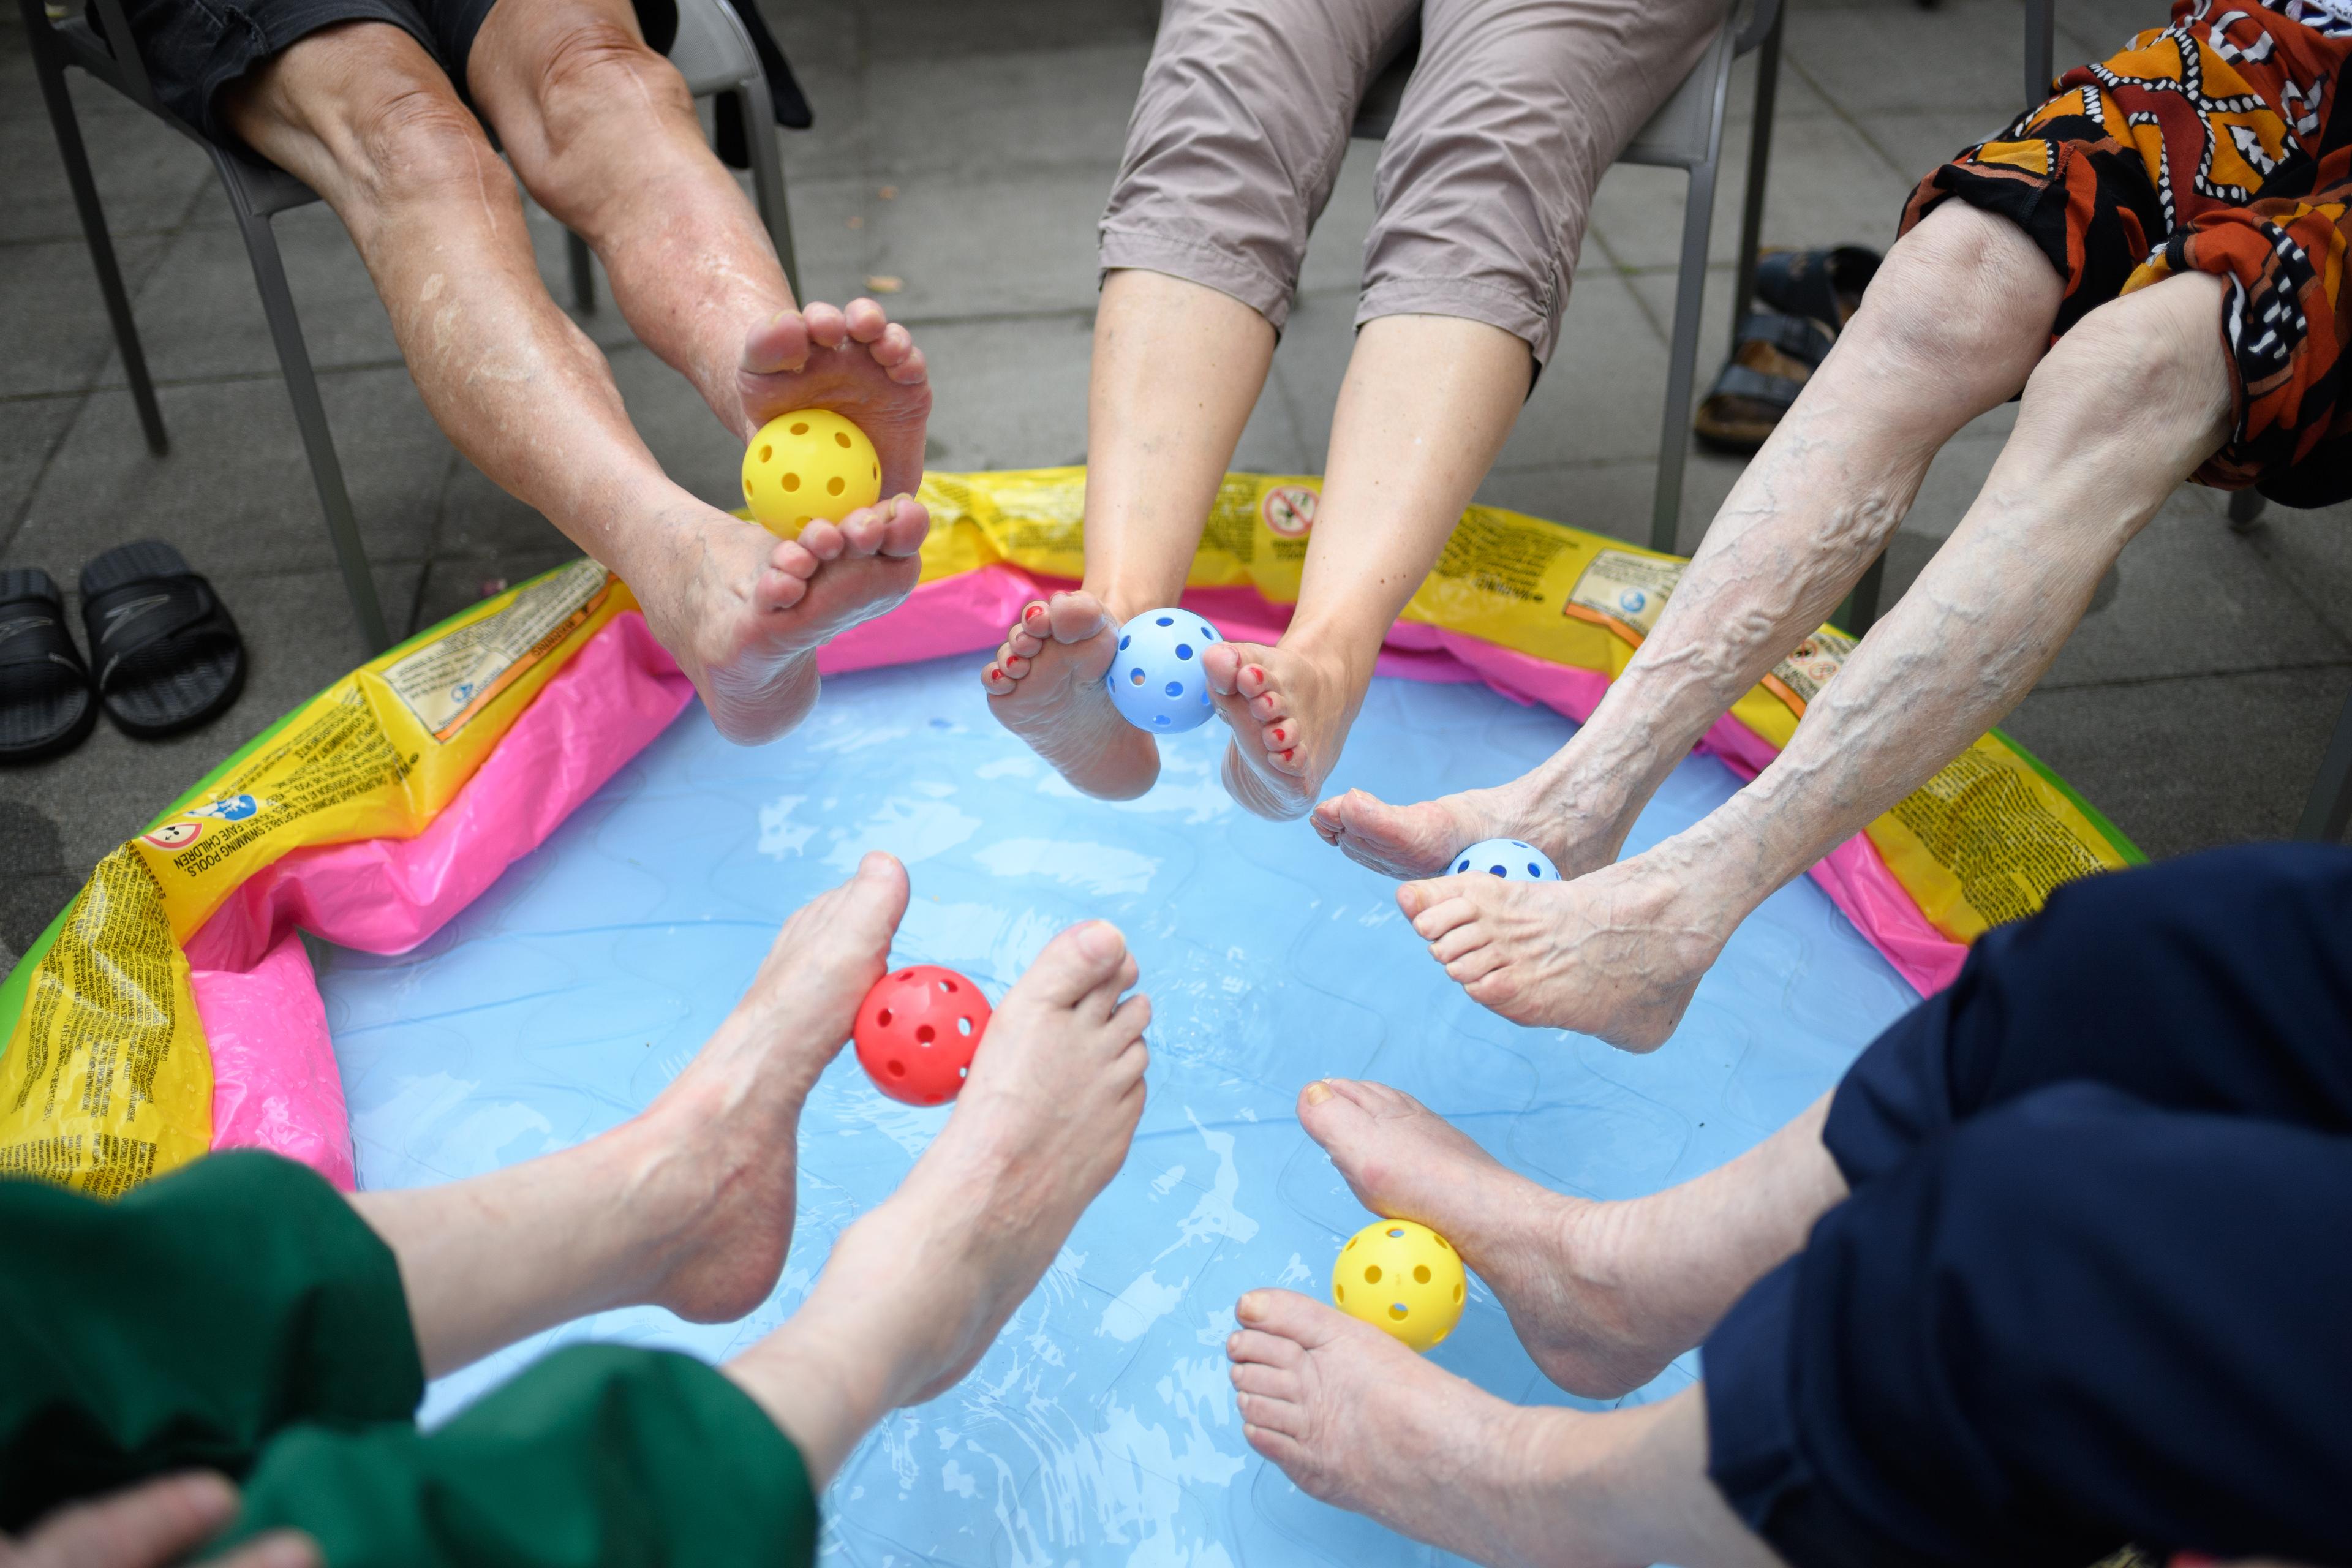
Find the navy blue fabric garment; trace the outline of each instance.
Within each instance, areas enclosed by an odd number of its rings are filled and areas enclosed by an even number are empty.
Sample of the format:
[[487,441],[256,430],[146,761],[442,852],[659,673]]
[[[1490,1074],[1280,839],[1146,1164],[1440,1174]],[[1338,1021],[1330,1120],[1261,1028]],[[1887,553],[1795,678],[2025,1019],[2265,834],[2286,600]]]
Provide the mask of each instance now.
[[2270,845],[2215,853],[2069,886],[2037,917],[1983,937],[1953,987],[1903,1018],[1867,1050],[1835,1093],[1823,1138],[1853,1193],[1819,1222],[1804,1251],[1764,1279],[1724,1319],[1704,1351],[1713,1479],[1737,1512],[1798,1568],[2001,1563],[2080,1568],[2120,1546],[2352,1563],[2352,850]]

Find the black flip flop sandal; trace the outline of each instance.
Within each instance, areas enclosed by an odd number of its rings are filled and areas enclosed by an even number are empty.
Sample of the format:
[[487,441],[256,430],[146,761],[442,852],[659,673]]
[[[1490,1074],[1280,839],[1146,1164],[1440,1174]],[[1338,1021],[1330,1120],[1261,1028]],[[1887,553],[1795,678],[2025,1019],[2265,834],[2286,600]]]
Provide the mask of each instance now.
[[62,596],[49,574],[37,569],[0,570],[0,763],[30,763],[60,753],[85,740],[95,724],[99,705],[88,668],[70,636]]
[[83,621],[92,651],[99,698],[110,718],[127,733],[138,738],[159,738],[194,728],[224,712],[240,694],[247,670],[246,651],[233,621],[205,578],[194,574],[176,548],[159,541],[141,541],[112,549],[85,565],[79,576]]
[[1740,455],[1754,453],[1769,437],[1834,342],[1834,332],[1827,324],[1806,317],[1762,311],[1749,315],[1743,323],[1737,347],[1694,416],[1694,430],[1703,444],[1716,449]]

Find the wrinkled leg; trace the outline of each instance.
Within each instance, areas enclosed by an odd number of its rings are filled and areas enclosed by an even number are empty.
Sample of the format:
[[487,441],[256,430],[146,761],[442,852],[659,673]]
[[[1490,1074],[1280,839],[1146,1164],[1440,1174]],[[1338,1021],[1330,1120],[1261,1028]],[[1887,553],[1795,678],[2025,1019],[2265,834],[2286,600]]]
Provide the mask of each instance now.
[[442,430],[485,473],[631,584],[654,630],[696,683],[722,731],[739,741],[766,740],[796,723],[815,698],[814,650],[842,628],[886,610],[911,589],[927,519],[912,501],[895,501],[783,542],[692,497],[666,476],[632,426],[602,354],[550,299],[540,278],[514,181],[436,62],[405,32],[383,23],[342,24],[305,37],[229,89],[226,108],[240,136],[321,193],[341,218],[366,261],[417,386]]
[[1974,504],[1920,578],[1813,700],[1790,743],[1757,780],[1704,821],[1636,858],[1563,883],[1509,885],[1477,875],[1408,884],[1399,898],[1434,955],[1478,1000],[1521,1022],[1581,1029],[1633,1049],[1653,1048],[1672,1034],[1698,982],[1740,921],[1769,895],[1913,791],[2011,710],[2045,671],[2084,613],[2098,580],[2168,495],[2226,440],[2233,405],[2230,369],[2216,331],[2225,285],[2209,274],[2173,277],[2093,310],[2032,371],[2014,430]]
[[912,491],[919,486],[930,394],[921,353],[874,300],[797,310],[763,224],[705,139],[684,80],[667,59],[646,46],[628,0],[500,0],[482,24],[467,63],[468,83],[525,186],[548,210],[589,242],[604,264],[618,304],[640,340],[692,381],[724,425],[744,440],[772,415],[805,405],[831,406],[856,420],[877,444],[885,495]]
[[1538,843],[1569,877],[1609,864],[1651,795],[1709,726],[1834,607],[1899,525],[1937,448],[1968,421],[2015,394],[2043,351],[2060,299],[2060,279],[2031,241],[2011,225],[1955,202],[1937,210],[1897,244],[1830,356],[1735,486],[1655,627],[1587,722],[1559,752],[1521,780],[1400,807],[1357,790],[1321,804],[1314,818],[1322,836],[1364,864],[1404,879],[1433,874],[1465,845],[1496,836]]

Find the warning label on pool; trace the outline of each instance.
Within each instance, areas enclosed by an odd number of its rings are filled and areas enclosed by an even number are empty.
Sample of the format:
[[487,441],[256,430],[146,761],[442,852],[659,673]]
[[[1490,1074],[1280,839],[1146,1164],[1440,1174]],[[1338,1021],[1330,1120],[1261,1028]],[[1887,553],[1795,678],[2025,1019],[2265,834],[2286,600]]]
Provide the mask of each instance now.
[[587,620],[611,588],[611,575],[593,561],[583,559],[524,587],[507,608],[455,630],[389,666],[383,679],[435,740],[446,742],[489,701]]
[[1637,644],[1648,637],[1686,564],[1683,561],[1612,550],[1598,552],[1578,578],[1563,612],[1569,616],[1606,625]]

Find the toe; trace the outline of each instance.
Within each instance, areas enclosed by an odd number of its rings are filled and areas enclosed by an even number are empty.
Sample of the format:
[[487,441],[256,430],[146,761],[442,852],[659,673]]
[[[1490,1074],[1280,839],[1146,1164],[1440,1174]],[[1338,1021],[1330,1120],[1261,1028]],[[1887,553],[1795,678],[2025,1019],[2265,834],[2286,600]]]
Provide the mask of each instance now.
[[1231,1366],[1228,1377],[1238,1393],[1282,1400],[1297,1400],[1300,1392],[1299,1377],[1294,1367],[1253,1361],[1236,1361]]
[[1051,941],[1014,989],[1027,992],[1048,1005],[1071,1008],[1090,992],[1116,974],[1127,951],[1122,934],[1107,921],[1091,921],[1068,928]]
[[1366,1116],[1363,1109],[1339,1086],[1323,1079],[1307,1085],[1299,1096],[1297,1113],[1303,1128],[1316,1142],[1328,1150],[1334,1142],[1360,1126]]
[[902,557],[919,554],[929,531],[930,520],[927,507],[912,497],[899,496],[887,502],[880,551],[885,554]]
[[1305,1406],[1294,1400],[1244,1392],[1237,1394],[1237,1406],[1247,1426],[1295,1438],[1303,1438],[1307,1434],[1307,1415]]
[[887,368],[887,374],[892,383],[904,386],[920,386],[927,379],[927,362],[923,352],[919,347],[911,349],[904,360]]
[[838,308],[823,303],[806,305],[803,311],[811,341],[818,346],[830,349],[838,347],[848,339],[848,323],[845,313]]
[[1066,644],[1079,643],[1100,634],[1107,626],[1109,616],[1098,599],[1086,593],[1056,594],[1048,607],[1047,620],[1054,640]]
[[825,520],[818,519],[806,523],[798,537],[798,543],[819,561],[828,562],[840,558],[846,542],[838,526]]
[[1489,944],[1483,926],[1477,921],[1468,921],[1452,928],[1428,944],[1432,957],[1443,964],[1449,964]]
[[800,312],[785,310],[748,334],[740,365],[746,373],[763,375],[797,372],[805,364],[810,346],[806,324]]
[[[1456,927],[1475,921],[1478,912],[1476,907],[1467,899],[1457,895],[1428,902],[1412,919],[1415,931],[1426,941],[1433,942]],[[1417,888],[1428,888],[1431,884],[1408,884],[1402,892]]]
[[1305,1352],[1294,1340],[1254,1330],[1243,1329],[1228,1336],[1227,1346],[1229,1359],[1237,1363],[1247,1363],[1285,1369],[1296,1367]]
[[1328,1306],[1295,1291],[1275,1289],[1258,1289],[1244,1294],[1236,1304],[1236,1316],[1244,1327],[1292,1341],[1305,1350],[1312,1352],[1359,1327],[1376,1335],[1380,1331],[1360,1324]]
[[[1497,972],[1503,970],[1507,963],[1507,957],[1493,944],[1483,944],[1450,961],[1443,961],[1448,976],[1467,988],[1497,977]],[[1491,984],[1488,995],[1474,995],[1484,1005],[1494,1005]]]
[[1016,627],[1000,649],[1002,655],[1024,659],[1034,659],[1045,645],[1024,627]]
[[844,312],[845,320],[849,335],[857,342],[870,345],[876,343],[885,336],[891,324],[883,307],[872,298],[861,297],[852,300]]
[[1236,689],[1236,678],[1244,658],[1240,645],[1219,643],[1211,646],[1202,653],[1202,663],[1213,690],[1221,695],[1233,695]]

